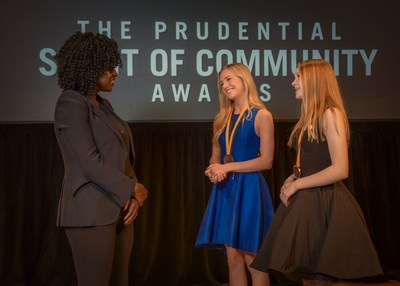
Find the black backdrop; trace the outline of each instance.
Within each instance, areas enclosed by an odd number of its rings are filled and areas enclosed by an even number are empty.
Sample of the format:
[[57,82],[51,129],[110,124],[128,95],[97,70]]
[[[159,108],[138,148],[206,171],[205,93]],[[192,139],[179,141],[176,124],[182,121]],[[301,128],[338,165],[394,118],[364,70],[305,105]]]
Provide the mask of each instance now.
[[[228,282],[227,269],[224,255],[220,252],[194,248],[194,243],[212,185],[203,174],[210,156],[211,122],[131,122],[129,127],[133,130],[137,156],[136,167],[138,176],[150,191],[149,197],[135,224],[135,244],[131,267],[132,285],[216,285]],[[62,159],[54,136],[52,123],[2,123],[0,129],[0,285],[74,285],[74,272],[70,250],[63,231],[55,226],[57,205],[63,173]],[[400,246],[399,217],[400,189],[398,183],[400,172],[400,121],[351,121],[352,143],[350,149],[350,177],[345,183],[350,187],[363,210],[386,275],[390,278],[400,279]],[[275,155],[273,168],[265,174],[276,207],[280,185],[289,172],[293,163],[294,155],[286,145],[290,129],[295,123],[288,121],[276,121],[275,126]]]

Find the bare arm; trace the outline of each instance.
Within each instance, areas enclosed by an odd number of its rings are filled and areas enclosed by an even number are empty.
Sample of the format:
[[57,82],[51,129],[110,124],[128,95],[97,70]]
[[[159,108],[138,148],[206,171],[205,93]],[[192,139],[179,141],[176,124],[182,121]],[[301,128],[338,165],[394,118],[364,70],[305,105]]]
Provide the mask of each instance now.
[[219,163],[220,161],[220,148],[214,144],[213,143],[212,150],[212,155],[209,162],[210,164]]

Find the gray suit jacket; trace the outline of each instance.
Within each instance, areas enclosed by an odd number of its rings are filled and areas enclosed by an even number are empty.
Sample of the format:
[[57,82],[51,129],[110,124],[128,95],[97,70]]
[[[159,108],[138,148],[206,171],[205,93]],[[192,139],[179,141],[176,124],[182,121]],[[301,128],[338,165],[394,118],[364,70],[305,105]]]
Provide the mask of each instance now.
[[[125,165],[127,156],[131,156],[133,162],[134,153],[132,136],[128,125],[124,122],[125,127],[129,131],[131,152],[129,155],[117,126],[110,121],[101,109],[94,104],[91,98],[85,97],[75,91],[67,90],[62,92],[56,104],[54,120],[54,128],[56,136],[63,158],[65,171],[58,211],[57,226],[90,226],[111,224],[117,220],[122,206],[124,205],[132,194],[137,181],[136,176],[132,179],[125,175]],[[112,112],[112,108],[107,100],[100,98],[107,106]]]

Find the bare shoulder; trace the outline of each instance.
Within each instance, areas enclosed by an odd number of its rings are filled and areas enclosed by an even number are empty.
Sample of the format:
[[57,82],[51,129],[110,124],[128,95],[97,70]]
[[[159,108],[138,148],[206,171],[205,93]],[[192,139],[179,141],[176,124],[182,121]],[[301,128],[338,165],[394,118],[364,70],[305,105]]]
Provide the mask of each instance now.
[[266,109],[260,109],[257,114],[255,118],[255,125],[254,123],[256,135],[260,135],[264,131],[273,133],[274,127],[273,118],[271,112],[270,112]]
[[333,114],[338,112],[338,110],[334,107],[330,108],[329,108],[325,110],[323,116],[324,116],[324,120],[332,120],[334,115]]
[[256,117],[256,121],[259,120],[265,121],[263,120],[271,121],[271,122],[273,121],[273,117],[271,112],[266,109],[260,109],[257,114]]
[[340,133],[344,127],[344,119],[339,109],[333,107],[324,111],[323,117],[324,121],[324,126],[323,126],[325,134],[326,134],[330,131],[336,130],[336,132]]

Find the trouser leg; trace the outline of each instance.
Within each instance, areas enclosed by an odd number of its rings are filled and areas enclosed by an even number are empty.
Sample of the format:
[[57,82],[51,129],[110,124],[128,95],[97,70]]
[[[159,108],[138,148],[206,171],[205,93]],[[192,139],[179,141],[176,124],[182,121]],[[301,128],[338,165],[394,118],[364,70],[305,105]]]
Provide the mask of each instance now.
[[78,228],[66,228],[65,231],[71,247],[77,277],[79,286],[109,286],[110,277],[111,277],[114,255],[114,248],[116,236],[115,224],[112,225]]
[[129,285],[129,266],[133,247],[134,237],[134,228],[133,224],[131,224],[124,228],[121,232],[117,234],[116,238],[116,242],[113,267],[111,278],[111,282],[110,285],[127,286]]

